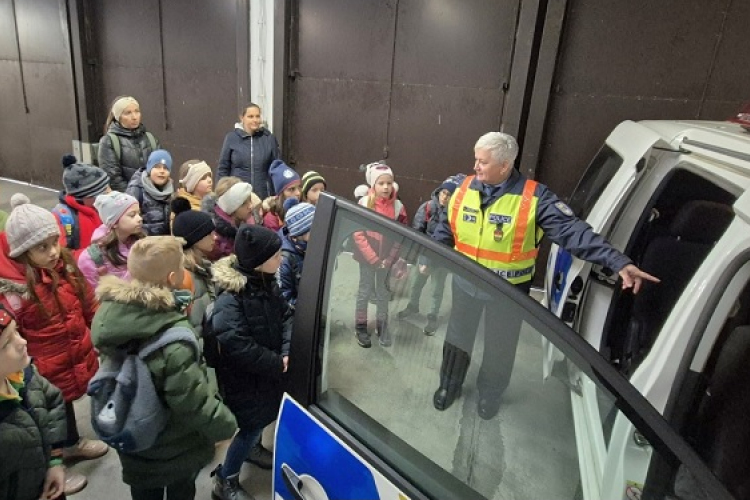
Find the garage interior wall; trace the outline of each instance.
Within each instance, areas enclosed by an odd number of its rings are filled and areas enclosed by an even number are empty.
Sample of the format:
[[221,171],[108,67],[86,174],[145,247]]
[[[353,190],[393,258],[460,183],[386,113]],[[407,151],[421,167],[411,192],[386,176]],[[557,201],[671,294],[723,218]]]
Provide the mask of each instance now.
[[[599,1],[563,0],[455,0],[438,2],[427,0],[279,0],[273,18],[280,31],[275,72],[285,79],[273,96],[274,110],[283,109],[283,120],[275,119],[274,130],[283,140],[283,157],[301,172],[315,168],[329,179],[329,189],[346,197],[365,178],[358,165],[383,158],[393,165],[410,216],[441,180],[458,171],[470,172],[473,162],[472,146],[481,133],[502,128],[517,133],[523,145],[523,167],[565,198],[611,128],[623,119],[726,118],[748,99],[750,43],[744,20],[750,19],[750,4],[736,0]],[[176,165],[195,157],[216,165],[224,136],[236,122],[239,106],[249,98],[251,25],[247,0],[188,3],[175,0],[135,0],[126,3],[89,0],[0,0],[0,161],[0,176],[59,187],[61,154],[71,150],[72,141],[97,141],[113,97],[131,93],[141,102],[144,123],[173,154]],[[559,49],[550,54],[541,52],[558,30]],[[530,106],[541,97],[548,99],[541,113],[533,114]],[[558,9],[559,28],[549,14]]]

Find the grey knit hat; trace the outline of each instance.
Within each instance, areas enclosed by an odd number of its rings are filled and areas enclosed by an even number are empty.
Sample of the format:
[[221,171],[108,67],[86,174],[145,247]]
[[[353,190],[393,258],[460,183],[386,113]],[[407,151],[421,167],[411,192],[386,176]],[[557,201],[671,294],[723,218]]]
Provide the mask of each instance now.
[[10,258],[16,258],[53,235],[60,236],[60,230],[57,220],[52,213],[38,206],[32,204],[27,196],[21,193],[16,193],[11,198],[10,202],[12,211],[6,223],[5,230],[8,244],[10,249],[9,254]]
[[101,220],[108,228],[112,228],[126,212],[131,207],[139,204],[136,198],[128,194],[115,191],[97,196],[94,203],[94,206],[98,213]]
[[104,170],[93,165],[77,163],[75,156],[71,155],[65,155],[62,160],[63,167],[64,169],[62,179],[66,194],[78,199],[89,197],[95,197],[105,191],[109,184],[109,177]]

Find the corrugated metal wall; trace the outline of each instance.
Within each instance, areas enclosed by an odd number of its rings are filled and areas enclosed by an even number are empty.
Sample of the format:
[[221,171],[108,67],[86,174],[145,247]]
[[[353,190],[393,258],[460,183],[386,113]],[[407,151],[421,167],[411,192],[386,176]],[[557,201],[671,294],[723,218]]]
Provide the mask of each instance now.
[[[622,119],[725,118],[748,98],[750,38],[745,35],[750,3],[737,0],[598,1],[567,0],[455,0],[438,2],[427,0],[286,0],[278,3],[286,33],[279,47],[288,70],[283,111],[284,158],[303,172],[314,167],[329,179],[331,190],[349,196],[353,187],[365,180],[358,165],[383,158],[393,165],[410,213],[446,175],[472,169],[472,145],[480,134],[506,126],[527,140],[526,167],[561,195],[566,197],[606,134]],[[196,156],[215,165],[225,133],[232,129],[240,104],[247,100],[249,76],[249,9],[247,0],[188,3],[175,0],[135,0],[126,3],[89,0],[0,0],[0,175],[59,187],[61,154],[71,150],[71,140],[98,140],[111,99],[120,94],[132,94],[141,102],[145,123],[173,154],[177,163]],[[527,122],[529,102],[552,87],[547,116]],[[556,8],[564,24],[558,59],[554,39],[555,25],[548,14]],[[543,44],[555,48],[549,55],[540,51]]]
[[695,119],[724,120],[738,111],[741,103],[750,100],[750,38],[747,34],[747,24],[750,19],[750,2],[733,0],[686,0],[636,1],[601,0],[597,2],[572,0],[569,4],[538,169],[538,177],[562,195],[569,195],[585,167],[611,129],[625,119]]
[[96,68],[100,101],[93,111],[94,122],[100,135],[111,102],[117,95],[132,95],[140,102],[145,126],[159,138],[163,147],[172,153],[176,166],[191,158],[200,158],[213,165],[217,161],[224,135],[231,130],[238,117],[240,103],[247,99],[247,6],[243,1],[187,2],[176,0],[134,0],[127,2],[87,2],[92,29],[96,31],[98,43],[92,52],[97,63]]
[[64,0],[0,0],[0,175],[48,185],[58,185],[62,174],[61,156],[71,150],[72,140],[78,136],[78,131],[66,8]]
[[329,189],[349,197],[354,186],[364,182],[364,175],[358,168],[360,164],[385,159],[393,169],[410,213],[447,175],[470,170],[473,164],[473,143],[485,131],[498,129],[502,121],[504,87],[509,82],[519,1],[474,0],[458,2],[404,1],[360,2],[354,4],[346,0],[301,0],[292,15],[298,28],[289,66],[295,76],[290,86],[289,126],[284,155],[301,173],[314,168],[330,181]]

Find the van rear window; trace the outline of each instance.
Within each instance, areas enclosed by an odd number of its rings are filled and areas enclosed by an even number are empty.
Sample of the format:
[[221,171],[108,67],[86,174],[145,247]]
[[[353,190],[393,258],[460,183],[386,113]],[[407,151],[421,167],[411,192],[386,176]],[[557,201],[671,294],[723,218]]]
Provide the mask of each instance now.
[[589,165],[585,173],[579,182],[570,199],[569,206],[578,217],[582,219],[586,219],[594,206],[610,181],[619,169],[623,162],[623,158],[619,155],[611,148],[605,144]]

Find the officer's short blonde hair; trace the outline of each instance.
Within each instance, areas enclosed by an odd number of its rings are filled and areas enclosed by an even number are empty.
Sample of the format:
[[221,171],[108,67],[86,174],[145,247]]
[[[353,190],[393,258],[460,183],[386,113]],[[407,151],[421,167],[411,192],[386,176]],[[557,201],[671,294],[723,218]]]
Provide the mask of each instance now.
[[148,236],[137,241],[131,248],[127,261],[127,268],[132,278],[141,282],[158,285],[168,285],[168,278],[171,272],[178,273],[183,266],[183,239],[172,236]]
[[500,132],[488,132],[479,138],[474,147],[475,150],[489,150],[494,160],[500,162],[504,162],[508,161],[512,164],[515,160],[518,154],[518,145],[516,139],[511,135]]

